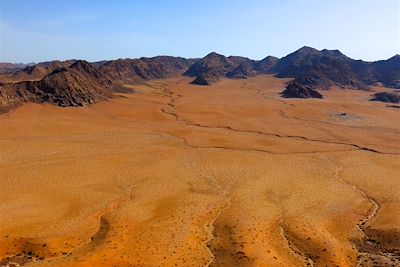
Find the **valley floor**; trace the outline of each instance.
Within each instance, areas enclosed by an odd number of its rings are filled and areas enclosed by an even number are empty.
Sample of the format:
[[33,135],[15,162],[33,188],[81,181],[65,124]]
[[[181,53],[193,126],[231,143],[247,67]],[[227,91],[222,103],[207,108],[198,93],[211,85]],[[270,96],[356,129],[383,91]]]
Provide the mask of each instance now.
[[286,81],[269,76],[257,76],[246,80],[223,80],[210,87],[190,85],[190,78],[160,80],[125,86],[133,90],[131,94],[122,94],[109,101],[82,108],[63,108],[46,105],[28,104],[0,116],[0,266],[57,266],[400,266],[400,110],[381,103],[369,101],[370,92],[335,89],[323,93],[325,100],[284,99],[279,96]]

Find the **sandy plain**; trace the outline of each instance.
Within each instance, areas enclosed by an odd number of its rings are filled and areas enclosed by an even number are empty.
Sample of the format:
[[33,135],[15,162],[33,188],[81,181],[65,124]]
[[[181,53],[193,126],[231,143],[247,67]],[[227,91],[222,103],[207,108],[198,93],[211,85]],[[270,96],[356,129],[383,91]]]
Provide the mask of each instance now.
[[325,100],[282,99],[279,95],[286,81],[269,76],[257,76],[247,80],[223,80],[210,87],[190,85],[190,79],[180,78],[125,85],[133,93],[121,94],[109,101],[82,108],[62,108],[46,105],[28,104],[0,116],[0,266],[315,266],[400,266],[400,108],[389,108],[386,104],[368,101],[371,93],[339,89],[323,92]]

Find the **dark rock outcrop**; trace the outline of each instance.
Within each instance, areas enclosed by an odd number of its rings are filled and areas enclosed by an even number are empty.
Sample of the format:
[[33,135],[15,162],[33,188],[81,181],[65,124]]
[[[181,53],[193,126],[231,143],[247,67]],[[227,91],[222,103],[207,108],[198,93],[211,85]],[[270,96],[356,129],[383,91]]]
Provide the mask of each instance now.
[[371,101],[379,101],[389,103],[400,103],[400,94],[394,93],[384,92],[374,93],[372,100],[371,98]]
[[204,73],[199,75],[190,83],[197,85],[210,85],[215,82],[218,81],[218,77],[209,73]]
[[323,98],[321,94],[315,90],[309,87],[297,82],[290,82],[287,87],[283,92],[281,92],[282,97],[289,98]]

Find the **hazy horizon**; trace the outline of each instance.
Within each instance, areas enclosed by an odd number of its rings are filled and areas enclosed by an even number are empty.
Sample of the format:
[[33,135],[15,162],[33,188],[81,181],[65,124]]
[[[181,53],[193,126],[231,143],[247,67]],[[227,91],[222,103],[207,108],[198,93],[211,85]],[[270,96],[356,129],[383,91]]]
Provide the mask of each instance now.
[[199,3],[172,1],[147,1],[143,3],[136,1],[120,1],[116,4],[105,1],[70,1],[63,3],[54,3],[47,0],[32,2],[0,0],[0,62],[24,63],[54,60],[79,59],[95,61],[123,58],[151,57],[159,55],[179,56],[187,58],[200,58],[213,51],[226,55],[236,55],[258,60],[270,55],[280,58],[306,45],[318,49],[338,49],[351,58],[372,61],[389,58],[400,53],[400,3],[395,0],[376,1],[366,0],[325,2],[321,0],[291,0],[284,3],[276,0],[270,1],[251,0],[247,1],[219,1],[215,3],[210,0]]

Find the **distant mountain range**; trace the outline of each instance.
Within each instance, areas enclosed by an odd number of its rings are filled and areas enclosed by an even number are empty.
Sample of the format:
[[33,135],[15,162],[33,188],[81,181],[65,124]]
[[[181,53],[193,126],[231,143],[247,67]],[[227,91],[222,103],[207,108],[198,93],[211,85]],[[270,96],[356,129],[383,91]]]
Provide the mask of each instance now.
[[[200,59],[187,59],[179,57],[161,56],[151,58],[123,59],[90,63],[82,60],[52,61],[26,65],[22,64],[0,63],[0,107],[5,108],[27,102],[49,103],[61,106],[78,106],[90,104],[110,97],[119,84],[132,83],[138,81],[176,77],[181,75],[193,77],[192,84],[203,85],[211,85],[222,78],[237,79],[246,79],[258,74],[273,74],[280,78],[293,78],[282,93],[282,97],[322,98],[322,94],[315,90],[326,90],[335,85],[345,89],[368,90],[369,85],[379,85],[391,88],[400,89],[400,55],[396,55],[389,59],[372,62],[351,59],[338,50],[319,50],[309,47],[303,47],[298,50],[280,59],[272,56],[267,57],[261,60],[252,60],[248,58],[236,56],[227,57],[213,52]],[[398,94],[394,89],[392,93],[387,93],[375,96],[373,100],[391,102],[399,100]]]
[[387,60],[383,60],[374,62],[367,62],[360,60],[354,60],[346,56],[337,50],[322,50],[320,51],[310,47],[304,47],[280,59],[269,56],[260,61],[251,60],[247,58],[231,56],[227,57],[215,53],[211,53],[194,63],[183,75],[196,77],[193,83],[197,84],[208,85],[216,81],[221,77],[234,78],[246,78],[253,75],[262,73],[275,74],[281,78],[295,78],[294,82],[308,86],[314,89],[327,89],[333,85],[336,85],[343,88],[358,89],[368,89],[367,85],[381,84],[387,87],[400,88],[400,55],[397,55]]
[[0,63],[0,73],[12,73],[16,71],[20,70],[28,66],[31,66],[36,64],[34,63],[30,63],[26,64],[22,63]]

